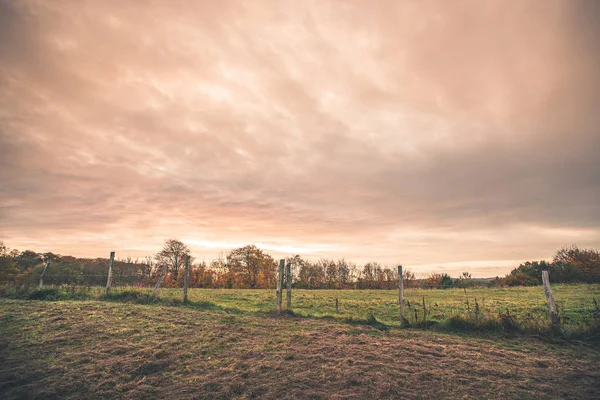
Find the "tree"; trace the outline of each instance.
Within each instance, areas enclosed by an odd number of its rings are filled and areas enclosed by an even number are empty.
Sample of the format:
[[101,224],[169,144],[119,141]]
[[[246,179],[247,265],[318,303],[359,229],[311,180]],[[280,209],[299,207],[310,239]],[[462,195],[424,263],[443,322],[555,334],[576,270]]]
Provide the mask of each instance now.
[[593,249],[580,249],[574,245],[570,247],[559,249],[553,259],[551,277],[552,278],[553,272],[557,277],[558,281],[565,282],[581,281],[589,283],[600,282],[600,251]]
[[383,272],[384,272],[386,284],[386,289],[392,289],[395,285],[398,280],[398,275],[397,270],[393,270],[387,267],[386,267]]
[[[543,270],[550,270],[552,266],[548,262],[541,260],[543,261],[527,261],[519,265],[519,267],[512,270],[504,279],[506,285],[511,286],[531,286],[540,285],[542,281],[541,276]],[[555,274],[551,272],[550,274],[551,278],[554,282],[557,282]]]
[[242,287],[256,288],[260,287],[265,288],[272,286],[275,282],[276,270],[276,264],[273,258],[254,245],[250,245],[232,250],[227,256],[227,264],[228,270],[233,276],[233,284],[237,287],[244,286]]
[[303,283],[302,281],[300,272],[309,261],[304,260],[300,255],[296,254],[297,255],[291,256],[286,258],[286,264],[291,264],[292,283],[300,288],[307,288],[304,281]]
[[504,279],[504,283],[508,286],[534,286],[538,284],[537,280],[517,269],[515,269],[508,275]]
[[375,262],[368,262],[370,263],[366,263],[363,267],[362,274],[363,281],[366,288],[371,289],[373,288],[375,279],[376,279],[376,271],[379,265]]
[[440,288],[441,286],[442,279],[442,275],[440,273],[432,272],[433,273],[429,273],[427,277],[425,278],[423,283],[425,288],[433,289]]
[[416,277],[414,272],[413,272],[408,268],[407,268],[403,270],[403,281],[404,287],[408,288],[412,287],[416,287],[417,283]]
[[14,261],[9,248],[5,246],[1,240],[0,242],[0,284],[3,284],[13,280],[19,272],[19,270]]
[[336,263],[337,273],[338,280],[340,288],[347,288],[352,279],[351,275],[352,271],[352,265],[348,263],[345,259],[338,259]]
[[452,278],[446,273],[445,273],[441,275],[440,280],[440,288],[443,289],[447,289],[452,287],[454,282]]
[[175,239],[170,239],[165,241],[163,248],[156,256],[157,262],[160,264],[170,267],[173,274],[173,279],[177,281],[179,271],[183,266],[187,256],[190,256],[190,249],[182,242]]
[[26,271],[26,270],[35,268],[40,265],[42,261],[41,258],[41,254],[29,250],[25,250],[18,255],[14,260],[20,272]]
[[461,276],[454,282],[457,287],[462,288],[466,288],[474,286],[475,282],[473,281],[472,276],[469,272],[463,272]]
[[315,264],[307,260],[303,260],[299,263],[298,282],[297,287],[299,288],[312,289],[319,288],[324,279],[323,271]]

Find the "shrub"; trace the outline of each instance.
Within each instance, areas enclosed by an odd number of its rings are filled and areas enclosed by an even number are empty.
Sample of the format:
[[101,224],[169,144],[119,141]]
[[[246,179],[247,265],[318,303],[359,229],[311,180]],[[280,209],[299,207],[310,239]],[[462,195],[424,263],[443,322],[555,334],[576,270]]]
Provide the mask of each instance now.
[[38,289],[30,293],[27,297],[28,300],[59,300],[63,297],[61,291],[57,288],[41,288],[43,289]]

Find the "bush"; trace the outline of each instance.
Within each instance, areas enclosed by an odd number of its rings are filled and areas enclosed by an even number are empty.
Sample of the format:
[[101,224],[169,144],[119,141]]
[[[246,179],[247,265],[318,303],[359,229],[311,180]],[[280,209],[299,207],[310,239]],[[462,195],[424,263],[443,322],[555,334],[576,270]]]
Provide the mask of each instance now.
[[59,300],[63,297],[61,291],[57,288],[41,288],[43,289],[38,289],[28,294],[27,297],[28,300],[47,300],[54,301]]

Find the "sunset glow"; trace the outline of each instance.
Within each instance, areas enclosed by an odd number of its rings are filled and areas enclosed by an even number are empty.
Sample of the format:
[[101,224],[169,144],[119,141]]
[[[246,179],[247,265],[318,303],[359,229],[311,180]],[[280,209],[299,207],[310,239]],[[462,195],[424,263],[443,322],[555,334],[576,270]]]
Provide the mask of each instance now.
[[502,276],[524,260],[548,259],[561,246],[600,247],[600,29],[598,3],[561,1],[487,2],[378,2],[379,7],[361,1],[192,1],[126,2],[0,1],[0,238],[8,247],[103,258],[114,250],[119,257],[141,257],[158,252],[166,238],[178,238],[188,245],[197,259],[212,259],[232,248],[254,243],[275,257],[299,254],[309,259],[324,257],[405,265],[420,273],[437,270],[455,276],[466,269],[476,277]]

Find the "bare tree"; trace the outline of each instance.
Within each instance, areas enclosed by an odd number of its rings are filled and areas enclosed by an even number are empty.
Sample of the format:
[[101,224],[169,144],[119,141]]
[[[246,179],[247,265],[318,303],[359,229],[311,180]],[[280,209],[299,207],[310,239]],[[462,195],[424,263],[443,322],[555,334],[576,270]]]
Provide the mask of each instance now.
[[182,242],[175,239],[170,239],[165,241],[163,248],[156,256],[158,264],[170,266],[173,274],[173,279],[176,281],[178,277],[179,270],[183,267],[186,257],[190,255],[190,249]]

